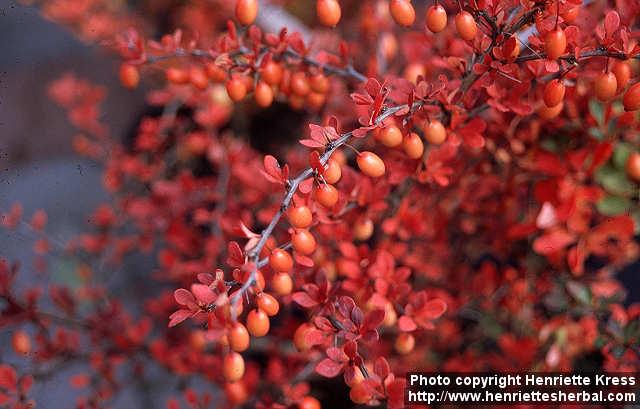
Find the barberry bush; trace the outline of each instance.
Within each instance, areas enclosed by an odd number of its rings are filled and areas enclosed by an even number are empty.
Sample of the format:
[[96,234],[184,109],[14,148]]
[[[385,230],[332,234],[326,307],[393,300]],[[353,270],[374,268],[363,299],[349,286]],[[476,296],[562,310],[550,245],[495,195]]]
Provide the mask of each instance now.
[[[0,262],[0,327],[12,333],[13,352],[3,346],[0,370],[0,405],[12,408],[51,407],[51,402],[35,402],[29,392],[34,382],[68,362],[86,362],[86,370],[67,381],[82,393],[76,408],[108,408],[132,378],[145,379],[151,371],[173,381],[164,403],[169,409],[235,407],[311,409],[360,405],[403,408],[406,371],[569,371],[587,367],[609,371],[639,370],[640,306],[625,303],[626,288],[617,278],[618,271],[638,259],[640,156],[639,2],[627,0],[304,0],[170,1],[48,0],[35,2],[46,17],[69,28],[83,40],[106,47],[121,61],[115,67],[124,88],[143,88],[156,113],[141,117],[132,138],[111,134],[100,109],[108,90],[70,73],[49,86],[50,97],[63,108],[78,131],[72,142],[78,153],[101,163],[104,169],[103,183],[112,200],[94,211],[91,230],[61,248],[47,238],[45,210],[24,216],[19,203],[3,213],[2,228],[28,230],[34,239],[35,264],[46,274],[46,259],[53,253],[78,260],[75,286],[42,286],[36,279],[27,290],[13,286],[20,267],[7,258]],[[143,308],[132,310],[95,275],[91,260],[106,260],[111,269],[136,252],[150,254],[155,261],[145,273],[149,290],[136,294]]]

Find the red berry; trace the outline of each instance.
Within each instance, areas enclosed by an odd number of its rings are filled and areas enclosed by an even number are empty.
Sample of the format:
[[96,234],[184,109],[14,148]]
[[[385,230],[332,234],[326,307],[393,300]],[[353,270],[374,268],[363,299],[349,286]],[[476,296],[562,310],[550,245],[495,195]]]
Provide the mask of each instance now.
[[327,93],[329,89],[329,80],[324,74],[320,73],[315,75],[310,78],[310,85],[311,89],[316,93],[323,94]]
[[290,85],[291,91],[295,94],[299,96],[306,96],[310,91],[310,86],[305,72],[299,71],[292,75],[290,81]]
[[224,357],[223,362],[223,375],[227,381],[232,382],[238,381],[243,377],[245,370],[245,365],[243,357],[239,353],[235,352],[230,352]]
[[226,84],[226,89],[230,99],[235,102],[239,102],[246,96],[247,92],[247,88],[244,81],[237,77],[228,80]]
[[357,220],[353,227],[353,235],[356,240],[363,241],[368,240],[372,235],[374,230],[374,226],[372,220],[368,218],[362,219]]
[[124,87],[131,89],[136,88],[139,83],[140,77],[137,67],[127,63],[123,63],[120,67],[119,73],[119,77],[121,82]]
[[325,166],[325,171],[324,169],[323,176],[325,181],[330,184],[335,184],[340,180],[342,173],[341,168],[337,161],[330,157]]
[[192,85],[196,88],[200,90],[204,90],[208,87],[209,83],[209,79],[204,69],[200,67],[192,67],[189,72],[189,79]]
[[12,339],[12,346],[16,354],[24,355],[31,352],[31,340],[29,335],[23,330],[18,330],[13,333]]
[[546,34],[544,42],[546,55],[548,59],[553,60],[557,59],[566,52],[567,41],[566,36],[564,32],[561,28],[557,27],[556,29],[552,30]]
[[629,88],[624,95],[623,100],[624,107],[626,111],[634,111],[640,109],[640,83],[636,83]]
[[375,154],[371,152],[366,151],[358,154],[356,159],[359,169],[366,175],[372,177],[380,177],[385,174],[385,167],[384,163],[380,157]]
[[299,206],[291,207],[288,211],[288,215],[290,223],[295,227],[303,229],[309,227],[312,223],[312,214],[310,209],[306,206],[302,205],[303,206]]
[[279,303],[274,297],[267,293],[263,292],[258,294],[256,298],[256,302],[259,308],[265,312],[269,316],[275,316],[279,311]]
[[277,295],[283,296],[288,295],[292,292],[293,286],[293,282],[290,275],[287,273],[276,273],[272,278],[271,283],[271,287]]
[[409,353],[414,350],[415,344],[415,339],[413,335],[409,333],[404,332],[397,336],[395,343],[395,347],[396,351],[400,354],[405,355]]
[[259,107],[265,108],[269,107],[273,103],[274,94],[272,89],[267,83],[263,81],[259,81],[255,89],[254,93],[254,97],[256,102]]
[[562,110],[564,106],[564,102],[562,102],[552,107],[549,107],[543,104],[539,107],[537,112],[539,116],[543,119],[548,120],[552,119],[558,116]]
[[328,208],[332,208],[337,203],[339,199],[339,195],[337,189],[333,185],[324,183],[319,186],[314,190],[316,200],[323,206]]
[[304,229],[299,229],[293,233],[291,241],[293,246],[294,250],[303,255],[308,255],[314,252],[316,247],[316,241],[314,237],[308,230]]
[[284,70],[280,64],[273,61],[267,62],[264,67],[260,70],[261,78],[268,84],[274,86],[279,85],[282,80],[284,74]]
[[247,317],[247,328],[249,332],[252,336],[259,337],[265,336],[269,332],[270,326],[269,317],[262,309],[258,308],[250,311]]
[[303,323],[298,327],[294,333],[293,341],[295,346],[298,351],[306,351],[308,350],[313,346],[306,342],[306,336],[308,332],[314,328],[311,324]]
[[613,65],[612,71],[616,77],[617,85],[617,93],[625,89],[632,75],[631,69],[629,63],[625,61],[618,61]]
[[459,35],[463,40],[470,41],[474,39],[477,33],[477,25],[473,17],[468,11],[462,11],[456,15],[455,19],[455,23],[457,31]]
[[272,269],[276,272],[288,272],[292,270],[293,266],[293,260],[287,251],[278,248],[274,249],[269,257],[269,263]]
[[611,72],[603,72],[598,75],[595,81],[595,94],[597,98],[601,101],[605,102],[611,99],[616,95],[617,89],[617,80],[615,75]]
[[629,156],[626,163],[626,170],[629,177],[636,182],[640,182],[640,153],[636,152],[632,152]]
[[235,11],[236,19],[243,25],[248,25],[253,24],[257,16],[258,10],[258,0],[237,0],[236,5]]
[[315,398],[311,396],[305,396],[298,404],[298,409],[321,409],[321,405],[319,401]]
[[403,139],[403,149],[409,158],[414,159],[420,159],[424,152],[424,145],[420,137],[415,132],[411,132]]
[[430,31],[434,33],[438,33],[442,31],[446,28],[447,22],[447,15],[446,10],[440,4],[436,4],[429,7],[426,16],[426,23],[427,27]]
[[227,72],[223,69],[218,66],[214,63],[208,63],[205,67],[206,72],[209,79],[215,83],[221,83],[225,81],[227,77]]
[[430,143],[436,145],[442,144],[445,140],[447,135],[446,130],[442,123],[438,120],[428,121],[425,125],[424,134],[426,140]]
[[230,347],[233,351],[240,352],[244,351],[249,348],[250,342],[250,337],[248,332],[246,328],[242,323],[236,322],[232,326],[227,335]]
[[565,92],[565,87],[562,81],[558,79],[553,79],[547,83],[544,90],[543,97],[544,102],[547,107],[553,107],[559,104],[564,100]]
[[397,126],[393,125],[389,125],[381,129],[377,134],[377,139],[384,145],[388,147],[395,147],[401,144],[403,139],[403,135],[401,131]]
[[244,383],[239,381],[240,382],[235,382],[225,383],[224,387],[225,395],[229,402],[235,405],[240,405],[247,401],[248,395],[246,387]]
[[389,5],[389,10],[392,17],[396,23],[402,26],[410,26],[414,23],[415,19],[415,11],[409,0],[390,0]]
[[166,71],[166,76],[167,80],[171,83],[180,85],[185,84],[189,81],[189,75],[186,70],[174,67],[169,67]]
[[316,5],[316,11],[319,21],[324,25],[329,27],[333,27],[337,25],[341,17],[341,10],[339,2],[336,0],[317,0]]

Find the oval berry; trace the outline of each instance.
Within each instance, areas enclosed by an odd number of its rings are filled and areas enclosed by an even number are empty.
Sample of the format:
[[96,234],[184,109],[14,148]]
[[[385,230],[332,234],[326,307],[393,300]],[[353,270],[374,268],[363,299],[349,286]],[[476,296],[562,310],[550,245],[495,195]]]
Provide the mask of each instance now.
[[328,27],[333,27],[337,25],[341,17],[341,10],[339,2],[336,0],[317,0],[316,5],[316,12],[320,23]]
[[562,110],[564,106],[564,101],[552,107],[549,107],[544,104],[541,105],[537,112],[539,116],[543,119],[548,120],[552,119],[558,116]]
[[442,31],[446,28],[447,22],[447,15],[446,11],[443,6],[439,4],[435,4],[430,7],[427,11],[426,16],[426,23],[427,27],[430,31],[434,33],[438,33]]
[[372,177],[382,177],[385,173],[385,167],[384,163],[380,157],[375,154],[371,152],[366,151],[358,154],[356,160],[358,166],[361,171],[366,175]]
[[603,72],[598,75],[595,81],[595,94],[597,98],[601,101],[605,102],[611,99],[616,95],[617,89],[617,80],[615,75],[611,72]]
[[403,149],[409,158],[414,159],[420,159],[424,152],[424,145],[419,135],[411,131],[403,140]]
[[237,0],[236,4],[235,13],[236,19],[243,25],[249,25],[253,24],[257,16],[258,12],[258,0]]
[[31,352],[31,341],[30,337],[26,331],[22,330],[18,330],[13,333],[12,339],[12,346],[16,354],[25,355]]
[[295,73],[291,76],[290,83],[290,88],[293,93],[299,96],[306,96],[310,91],[310,87],[309,82],[305,73],[300,71]]
[[396,125],[390,125],[383,128],[379,131],[377,135],[377,139],[384,145],[388,147],[395,147],[401,144],[403,139],[403,135],[401,131]]
[[302,352],[309,350],[312,346],[306,340],[306,336],[308,332],[313,329],[313,326],[307,323],[303,323],[298,327],[294,333],[293,341],[295,346],[297,350]]
[[397,336],[395,343],[395,347],[396,351],[400,354],[405,355],[409,353],[414,350],[415,344],[415,339],[412,334],[404,332]]
[[225,395],[229,402],[235,405],[240,405],[247,401],[248,395],[246,387],[243,382],[229,382],[224,384],[224,389]]
[[305,396],[298,404],[298,409],[321,409],[321,405],[319,401],[315,398],[311,396]]
[[243,80],[239,78],[235,77],[226,82],[226,87],[227,93],[229,97],[232,101],[237,102],[241,101],[246,96],[247,90],[246,86]]
[[391,0],[389,3],[389,10],[392,17],[397,24],[407,27],[412,25],[415,20],[415,11],[409,0]]
[[187,71],[183,69],[174,67],[169,67],[166,71],[166,75],[167,81],[171,83],[180,85],[185,84],[189,81],[189,75]]
[[636,182],[640,182],[640,153],[636,152],[632,152],[629,156],[626,163],[626,171],[629,177]]
[[255,337],[260,337],[264,336],[269,332],[270,326],[269,317],[262,309],[258,308],[250,311],[247,317],[247,328],[250,334]]
[[140,77],[139,71],[136,66],[126,63],[120,65],[119,76],[121,82],[123,86],[127,88],[132,89],[136,88],[139,83]]
[[293,286],[293,282],[291,276],[287,273],[281,272],[283,273],[276,273],[272,278],[271,283],[271,287],[277,295],[283,296],[288,295],[292,292]]
[[438,120],[428,121],[425,125],[424,134],[426,140],[430,143],[436,145],[442,144],[445,140],[447,135],[446,130],[442,123]]
[[264,65],[260,71],[261,77],[266,83],[272,86],[279,85],[282,80],[284,74],[284,70],[280,64],[273,61],[270,61]]
[[326,182],[330,184],[334,184],[338,182],[341,178],[342,172],[341,168],[338,162],[334,158],[329,158],[326,164],[324,169],[323,176]]
[[361,241],[365,241],[369,239],[372,235],[374,230],[374,225],[371,219],[367,218],[357,220],[353,227],[353,235],[356,240]]
[[629,88],[626,92],[623,98],[623,104],[626,111],[634,111],[640,109],[640,83],[636,83]]
[[259,81],[254,92],[254,97],[257,105],[263,108],[267,108],[272,104],[274,96],[273,94],[273,90],[267,83],[263,81]]
[[223,375],[227,381],[232,382],[238,381],[243,377],[245,370],[245,365],[243,357],[239,353],[235,352],[231,352],[224,356],[223,363]]
[[473,17],[468,11],[462,11],[456,15],[455,19],[455,23],[457,31],[459,35],[463,40],[470,41],[474,39],[477,33],[477,25]]
[[242,352],[248,349],[250,344],[250,337],[247,328],[242,324],[237,322],[232,325],[227,336],[228,338],[230,348],[234,351],[238,352]]
[[338,192],[336,188],[332,185],[328,184],[322,184],[315,189],[315,197],[318,202],[323,206],[329,208],[333,207],[338,202],[339,198]]
[[279,311],[279,303],[274,297],[267,293],[261,292],[263,293],[258,294],[256,298],[256,302],[259,308],[265,312],[269,316],[275,316]]
[[617,85],[617,92],[621,92],[624,88],[625,89],[632,75],[631,69],[629,63],[625,61],[619,61],[613,65],[612,71],[616,77]]
[[316,247],[316,241],[314,237],[308,230],[304,229],[300,229],[293,233],[291,241],[293,248],[299,253],[304,255],[308,255],[314,252]]
[[293,266],[293,260],[289,253],[283,249],[275,248],[271,253],[269,257],[269,263],[271,268],[276,272],[288,272],[292,270]]
[[311,210],[306,206],[303,205],[299,206],[291,207],[288,211],[288,215],[290,223],[295,227],[304,229],[309,227],[312,223],[312,215]]
[[548,59],[553,60],[557,59],[564,54],[566,49],[567,43],[566,35],[562,29],[558,27],[557,29],[552,30],[546,34],[544,41],[545,52]]
[[558,79],[553,79],[546,84],[544,89],[543,98],[544,102],[547,107],[553,107],[559,104],[564,100],[565,92],[565,87],[562,81]]
[[330,84],[329,83],[329,79],[323,74],[319,73],[311,77],[309,83],[311,88],[315,93],[324,94],[328,92]]

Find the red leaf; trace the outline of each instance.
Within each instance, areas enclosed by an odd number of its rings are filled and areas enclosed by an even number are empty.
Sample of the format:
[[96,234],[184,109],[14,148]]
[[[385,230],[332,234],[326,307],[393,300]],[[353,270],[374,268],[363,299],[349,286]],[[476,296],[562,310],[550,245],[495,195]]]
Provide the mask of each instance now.
[[181,288],[174,291],[174,297],[177,303],[184,306],[188,306],[195,305],[195,298],[192,293],[185,289]]
[[311,308],[317,306],[318,302],[314,300],[305,292],[300,291],[302,292],[297,292],[292,295],[292,299],[297,303],[303,307],[307,308]]
[[7,365],[0,365],[0,387],[1,387],[10,391],[14,391],[16,387],[17,383],[17,375],[15,371],[11,366]]
[[401,331],[405,332],[409,332],[413,331],[418,328],[416,324],[413,320],[413,319],[405,315],[403,315],[398,321],[398,326]]
[[611,37],[613,33],[617,30],[620,24],[620,18],[618,14],[615,10],[611,10],[606,14],[604,24],[607,36]]
[[338,375],[343,370],[343,365],[332,360],[326,357],[325,359],[318,363],[315,369],[317,373],[323,376],[328,378],[332,378]]
[[170,321],[168,325],[168,327],[173,327],[184,321],[189,318],[193,315],[193,312],[189,310],[182,309],[173,313],[170,317]]
[[198,301],[204,304],[209,304],[215,302],[217,298],[216,294],[207,286],[203,284],[196,284],[191,284],[191,291],[195,296]]
[[533,250],[542,255],[549,255],[563,249],[567,246],[575,241],[574,236],[571,234],[563,230],[555,230],[539,237],[533,242]]
[[425,318],[435,319],[441,316],[445,312],[447,308],[447,304],[443,301],[439,299],[433,299],[426,303],[426,304],[421,310],[421,316]]
[[228,244],[228,250],[227,248],[228,256],[226,262],[229,265],[233,267],[238,267],[244,265],[244,256],[242,250],[237,242],[233,241]]

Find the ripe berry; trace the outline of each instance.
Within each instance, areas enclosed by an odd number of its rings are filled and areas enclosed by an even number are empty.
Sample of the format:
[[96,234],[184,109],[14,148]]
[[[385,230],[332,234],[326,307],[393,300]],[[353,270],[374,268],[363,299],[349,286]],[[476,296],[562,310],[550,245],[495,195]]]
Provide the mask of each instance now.
[[446,28],[447,22],[447,14],[445,9],[440,4],[436,4],[429,7],[426,16],[426,23],[427,27],[430,31],[434,33],[438,33],[442,31]]
[[235,15],[237,20],[243,25],[248,25],[253,24],[257,16],[258,10],[258,0],[237,0],[236,4]]
[[470,41],[474,39],[477,33],[477,25],[473,17],[468,11],[462,11],[456,15],[455,19],[455,23],[457,31],[460,37],[466,41]]
[[304,229],[299,229],[293,233],[291,241],[293,248],[299,253],[304,255],[308,255],[314,252],[316,247],[316,241],[314,237],[308,230]]
[[436,145],[442,144],[445,140],[447,135],[446,130],[441,122],[437,120],[429,121],[425,124],[424,133],[425,139],[430,143]]
[[166,71],[166,75],[167,81],[171,83],[180,85],[185,84],[189,81],[189,76],[187,71],[179,68],[173,67],[169,67]]
[[287,251],[278,248],[274,249],[269,257],[269,263],[272,269],[276,272],[288,272],[292,270],[293,266],[293,260]]
[[306,103],[309,109],[313,111],[319,111],[323,106],[326,100],[326,98],[325,94],[323,94],[315,92],[310,92],[306,97]]
[[306,96],[310,91],[310,87],[309,82],[305,73],[301,71],[295,73],[291,76],[290,83],[290,88],[293,93],[299,96]]
[[327,93],[329,89],[329,80],[324,74],[320,73],[311,77],[310,82],[310,86],[312,90],[316,93],[323,94]]
[[410,26],[414,23],[415,19],[415,11],[409,0],[390,0],[389,5],[389,10],[392,17],[396,23],[402,26]]
[[619,61],[613,66],[612,71],[616,77],[617,85],[617,93],[625,89],[632,75],[630,66],[628,62],[624,61]]
[[323,206],[328,208],[332,208],[338,202],[339,196],[337,189],[333,185],[329,184],[322,184],[316,188],[314,192],[316,200]]
[[227,400],[231,403],[235,405],[240,405],[247,401],[248,395],[244,382],[237,382],[225,383],[224,390]]
[[271,283],[271,287],[277,295],[283,296],[288,295],[292,292],[293,287],[293,283],[291,277],[288,273],[276,273],[272,278]]
[[226,84],[226,89],[230,99],[235,102],[239,102],[246,96],[247,90],[246,86],[243,80],[237,77],[228,80]]
[[565,94],[565,87],[562,81],[558,79],[553,79],[546,84],[544,89],[543,98],[544,102],[547,107],[553,107],[557,105],[563,101]]
[[295,346],[297,350],[302,352],[310,349],[311,345],[305,341],[306,336],[307,332],[313,328],[313,326],[307,323],[303,323],[298,327],[294,333],[293,341]]
[[356,159],[359,169],[366,175],[372,177],[379,177],[385,174],[385,166],[383,160],[375,154],[371,152],[366,151],[358,154]]
[[302,205],[303,206],[299,206],[291,207],[288,211],[288,215],[290,223],[295,227],[303,229],[309,227],[312,223],[312,214],[310,209],[306,206]]
[[394,147],[398,146],[402,143],[403,137],[401,130],[395,125],[391,125],[385,127],[381,129],[377,135],[377,139],[384,145],[388,147]]
[[206,73],[203,68],[199,67],[192,67],[189,72],[189,79],[192,85],[196,88],[200,90],[204,90],[208,87],[209,83],[209,79]]
[[320,23],[328,27],[333,27],[337,25],[341,17],[341,10],[339,2],[336,0],[317,0],[316,5],[316,12]]
[[12,346],[16,354],[24,355],[31,352],[31,340],[29,336],[24,330],[18,330],[13,333],[12,339]]
[[269,316],[275,316],[279,311],[279,304],[277,300],[272,296],[268,293],[262,292],[256,297],[256,301],[259,308],[265,312]]
[[409,353],[414,349],[415,345],[415,339],[412,334],[403,332],[397,337],[394,345],[396,350],[400,354],[405,355]]
[[223,362],[223,375],[227,381],[232,382],[238,381],[243,377],[245,370],[245,365],[243,357],[237,352],[230,352],[224,357]]
[[212,82],[217,83],[221,83],[225,81],[227,77],[227,72],[223,69],[218,66],[214,63],[208,63],[205,68],[207,75]]
[[629,156],[626,163],[626,170],[629,177],[636,182],[640,182],[640,153],[636,152],[632,152]]
[[545,50],[547,58],[551,60],[555,60],[565,53],[567,42],[566,36],[564,32],[561,28],[557,27],[557,28],[547,33],[544,41],[545,45]]
[[268,84],[274,86],[279,85],[282,80],[284,74],[284,70],[280,64],[273,61],[267,62],[264,67],[260,70],[261,78]]
[[403,73],[404,78],[414,84],[416,84],[418,76],[426,77],[426,69],[424,65],[420,63],[415,62],[408,64]]
[[330,184],[335,184],[340,180],[342,172],[340,166],[336,160],[330,157],[325,166],[325,169],[323,173],[323,176],[326,182]]
[[248,332],[246,328],[242,323],[236,322],[232,326],[227,335],[230,347],[233,351],[240,352],[244,351],[249,348],[250,342],[250,337]]
[[541,118],[546,120],[550,120],[558,116],[562,110],[564,106],[563,101],[555,106],[549,107],[544,104],[540,106],[537,112]]
[[598,75],[595,81],[595,95],[599,100],[604,102],[608,101],[614,97],[617,91],[617,80],[615,75],[611,72],[603,72]]
[[121,82],[124,87],[131,89],[136,88],[139,83],[140,77],[137,67],[127,63],[124,63],[120,65],[119,76]]
[[263,290],[265,287],[265,281],[264,276],[259,269],[256,273],[255,280],[255,285],[259,290]]
[[263,81],[259,81],[254,92],[254,97],[256,102],[259,107],[265,108],[269,107],[273,103],[274,94],[272,89],[267,83]]
[[353,235],[356,240],[360,241],[364,241],[369,239],[372,235],[374,230],[374,226],[372,220],[368,218],[362,219],[357,220],[353,227]]
[[265,336],[269,332],[270,324],[268,316],[262,309],[258,308],[250,311],[247,317],[247,328],[249,332],[252,336],[259,337]]
[[305,396],[298,404],[298,409],[321,409],[321,405],[319,401],[315,398],[311,396]]
[[411,132],[404,137],[403,144],[403,149],[409,158],[414,159],[420,159],[424,152],[424,145],[420,137],[415,132]]
[[640,83],[636,83],[629,88],[626,92],[623,98],[623,104],[626,111],[634,111],[640,109]]
[[352,402],[361,405],[367,404],[372,398],[371,394],[368,390],[361,386],[356,384],[350,391],[349,396]]

